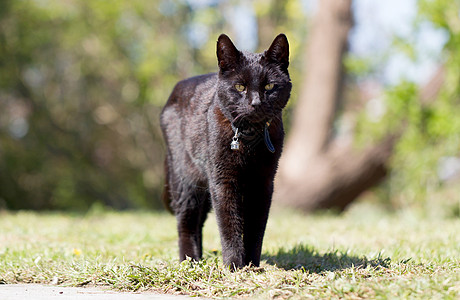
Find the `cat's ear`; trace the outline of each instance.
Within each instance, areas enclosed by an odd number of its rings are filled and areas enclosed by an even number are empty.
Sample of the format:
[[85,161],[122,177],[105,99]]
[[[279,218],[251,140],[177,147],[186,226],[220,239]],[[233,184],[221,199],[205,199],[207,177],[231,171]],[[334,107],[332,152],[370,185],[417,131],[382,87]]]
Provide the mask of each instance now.
[[224,34],[221,34],[218,39],[217,44],[217,55],[219,68],[223,71],[227,71],[234,67],[239,60],[240,56],[240,52],[234,45],[228,36]]
[[287,68],[289,64],[289,44],[287,38],[284,34],[279,34],[274,40],[271,45],[269,49],[265,52],[265,55],[268,60],[273,63],[279,64],[284,68],[288,69]]

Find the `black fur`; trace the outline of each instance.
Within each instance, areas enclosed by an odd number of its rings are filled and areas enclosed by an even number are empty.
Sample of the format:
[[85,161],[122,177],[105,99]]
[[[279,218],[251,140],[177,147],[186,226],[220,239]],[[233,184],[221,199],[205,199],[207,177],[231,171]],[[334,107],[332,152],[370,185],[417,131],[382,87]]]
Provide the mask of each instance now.
[[[290,96],[291,86],[288,70],[289,45],[286,37],[282,34],[277,36],[268,50],[263,53],[247,53],[238,51],[229,38],[222,33],[217,42],[217,53],[219,73],[203,75],[183,80],[176,85],[161,114],[161,126],[167,147],[167,153],[165,165],[166,179],[164,198],[165,204],[175,213],[178,224],[180,259],[184,260],[187,256],[199,261],[202,255],[202,228],[211,206],[215,211],[219,228],[224,263],[235,268],[251,264],[259,266],[263,238],[270,207],[273,190],[273,182],[282,148],[284,135],[282,120],[282,111]],[[265,123],[270,120],[269,136],[275,148],[275,152],[271,153],[262,139],[256,141],[243,133],[253,131],[262,136]],[[240,138],[240,150],[230,150],[230,144],[235,133],[232,129],[232,122],[243,134]],[[247,88],[241,93],[234,87],[238,84],[243,85]],[[274,83],[273,89],[267,92],[264,87],[270,83]]]

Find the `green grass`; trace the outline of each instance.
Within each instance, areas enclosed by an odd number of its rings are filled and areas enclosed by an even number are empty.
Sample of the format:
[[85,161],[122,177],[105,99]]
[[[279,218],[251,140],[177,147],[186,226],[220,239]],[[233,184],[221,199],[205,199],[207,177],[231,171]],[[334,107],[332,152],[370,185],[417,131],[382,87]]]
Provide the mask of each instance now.
[[123,290],[151,290],[164,293],[194,295],[213,298],[242,297],[291,299],[318,298],[343,298],[354,299],[367,298],[386,299],[391,298],[460,299],[460,219],[419,218],[409,214],[385,214],[373,209],[358,206],[342,216],[326,215],[305,216],[298,213],[275,209],[271,214],[264,242],[263,261],[260,268],[247,268],[233,273],[222,266],[219,239],[214,215],[210,215],[205,228],[204,237],[205,259],[198,263],[187,261],[178,263],[177,237],[174,217],[166,213],[139,213],[95,212],[84,215],[55,213],[9,212],[0,213],[0,283],[38,283],[80,286],[91,285],[104,285]]

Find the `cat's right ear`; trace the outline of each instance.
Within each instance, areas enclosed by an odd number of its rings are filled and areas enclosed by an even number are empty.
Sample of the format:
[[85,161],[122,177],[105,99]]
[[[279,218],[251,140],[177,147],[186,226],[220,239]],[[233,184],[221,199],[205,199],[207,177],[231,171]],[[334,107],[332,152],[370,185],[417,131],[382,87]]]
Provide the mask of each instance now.
[[234,45],[228,36],[224,34],[221,34],[218,39],[217,43],[217,47],[216,54],[217,52],[218,63],[220,70],[224,72],[230,70],[235,67],[239,60],[240,56],[240,52]]
[[271,45],[269,49],[265,52],[266,57],[272,62],[280,65],[284,68],[287,69],[289,64],[289,44],[287,38],[284,34],[279,34],[274,40]]

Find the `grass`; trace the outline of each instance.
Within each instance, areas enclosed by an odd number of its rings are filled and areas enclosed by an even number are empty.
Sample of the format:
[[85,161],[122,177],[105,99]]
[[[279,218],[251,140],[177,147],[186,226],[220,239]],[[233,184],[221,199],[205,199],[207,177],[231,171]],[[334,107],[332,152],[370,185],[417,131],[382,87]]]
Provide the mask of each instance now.
[[102,285],[121,290],[141,291],[148,290],[172,294],[184,294],[215,298],[241,297],[286,299],[323,298],[342,298],[355,299],[368,298],[385,299],[389,298],[460,299],[460,219],[419,218],[409,214],[384,214],[374,209],[358,206],[342,216],[326,215],[305,216],[294,212],[275,209],[271,214],[264,242],[263,261],[260,268],[247,268],[233,273],[222,266],[219,239],[214,215],[210,215],[205,228],[204,237],[205,259],[197,263],[189,261],[178,263],[177,237],[174,217],[166,213],[102,212],[91,212],[85,215],[56,213],[12,212],[0,212],[0,283],[41,283],[79,286]]

